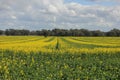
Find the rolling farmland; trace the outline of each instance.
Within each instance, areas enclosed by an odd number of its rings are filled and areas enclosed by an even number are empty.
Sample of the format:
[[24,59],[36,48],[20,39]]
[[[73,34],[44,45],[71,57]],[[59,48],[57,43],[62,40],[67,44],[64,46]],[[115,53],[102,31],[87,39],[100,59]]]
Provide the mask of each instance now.
[[52,37],[32,36],[0,36],[0,80],[27,80],[31,79],[40,80],[96,80],[94,79],[101,80],[111,80],[109,79],[115,80],[119,80],[120,78],[120,37]]

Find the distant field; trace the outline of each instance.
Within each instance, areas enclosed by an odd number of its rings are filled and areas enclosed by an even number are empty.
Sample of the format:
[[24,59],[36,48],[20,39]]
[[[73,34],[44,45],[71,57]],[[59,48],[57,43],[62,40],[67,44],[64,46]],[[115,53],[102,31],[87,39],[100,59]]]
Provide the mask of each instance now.
[[120,50],[120,37],[50,37],[44,38],[46,37],[30,36],[13,36],[15,37],[11,36],[7,37],[8,36],[1,36],[0,39],[0,49],[3,50],[8,50],[19,51],[32,52],[30,51],[37,52],[46,52],[46,53],[48,52],[59,51],[57,50],[61,51],[66,52],[70,51],[70,53],[73,53],[77,51],[78,52],[86,52],[84,53],[88,52],[97,53],[98,51],[101,52],[114,52],[112,53],[119,52]]
[[109,79],[115,80],[119,80],[120,78],[120,37],[52,37],[32,36],[0,36],[0,80],[27,80],[31,79],[40,80],[96,80],[94,79],[101,80],[111,80]]

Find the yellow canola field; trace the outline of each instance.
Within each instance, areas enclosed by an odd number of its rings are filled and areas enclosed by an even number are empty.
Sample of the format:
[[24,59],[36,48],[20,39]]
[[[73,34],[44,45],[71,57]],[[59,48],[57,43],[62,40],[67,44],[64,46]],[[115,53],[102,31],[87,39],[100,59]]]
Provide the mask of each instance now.
[[[53,40],[48,42],[48,40],[49,40],[54,37],[43,38],[45,37],[33,37],[35,38],[31,37],[28,37],[28,39],[24,40],[25,39],[21,40],[20,38],[20,40],[16,38],[15,40],[11,41],[10,42],[8,38],[6,41],[2,42],[0,42],[0,49],[5,50],[21,51],[28,52],[35,51],[33,52],[43,51],[41,52],[46,52],[46,51],[47,49],[47,52],[50,52],[52,50],[48,49],[45,48],[48,46],[52,46],[51,47],[55,46],[56,42],[55,36]],[[13,38],[15,37],[11,37],[9,38]],[[3,39],[4,41],[4,38]]]
[[75,38],[68,38],[69,41],[76,42],[76,43],[81,43],[81,44],[91,44],[91,45],[98,45],[98,46],[115,46],[116,47],[116,46],[120,46],[120,41],[117,41],[117,42],[119,42],[119,43],[115,43],[116,41],[114,41],[112,42],[108,40],[107,43],[106,40],[104,41],[104,40],[100,40],[98,41],[94,39],[92,40],[91,41],[89,40],[89,41],[83,41]]
[[[59,43],[60,42],[61,53],[68,52],[69,54],[69,52],[74,54],[75,53],[120,53],[120,44],[117,43],[120,43],[120,42],[118,39],[115,44],[110,44],[110,41],[108,45],[108,43],[105,43],[101,41],[97,41],[96,43],[92,43],[91,41],[91,44],[89,40],[88,39],[89,42],[78,41],[73,39],[70,37],[65,37],[64,39],[69,42],[67,43],[61,39],[60,39]],[[95,46],[93,48],[89,48],[93,45]],[[93,38],[94,40],[92,41],[95,41],[95,37]],[[85,47],[83,46],[86,45]],[[84,38],[86,38],[85,36]],[[112,41],[111,43],[113,43]],[[107,41],[107,38],[106,39]]]
[[96,37],[98,38],[94,37],[51,37],[35,36],[0,36],[0,50],[11,50],[16,52],[21,51],[28,52],[26,53],[33,52],[38,52],[55,53],[57,52],[62,53],[119,53],[120,51],[120,40],[119,40],[120,38],[118,37],[114,38],[116,37],[111,38],[103,37],[105,38],[101,37]]

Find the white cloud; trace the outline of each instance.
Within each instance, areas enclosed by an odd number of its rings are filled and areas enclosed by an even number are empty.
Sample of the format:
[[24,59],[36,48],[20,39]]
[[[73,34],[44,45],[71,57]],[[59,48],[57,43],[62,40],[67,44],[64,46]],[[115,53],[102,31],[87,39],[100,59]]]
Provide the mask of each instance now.
[[17,19],[16,16],[12,15],[11,18],[13,19]]
[[49,5],[48,10],[48,12],[52,13],[56,13],[57,14],[58,13],[58,9],[53,5]]
[[[0,0],[0,29],[7,28],[20,28],[33,29],[46,28],[50,29],[55,27],[55,26],[59,28],[79,28],[98,29],[103,29],[120,28],[119,26],[120,18],[120,6],[111,6],[93,5],[83,5],[79,3],[74,2],[68,3],[64,3],[64,0]],[[15,25],[7,25],[7,23],[11,23]],[[55,25],[54,27],[54,23],[55,21]]]

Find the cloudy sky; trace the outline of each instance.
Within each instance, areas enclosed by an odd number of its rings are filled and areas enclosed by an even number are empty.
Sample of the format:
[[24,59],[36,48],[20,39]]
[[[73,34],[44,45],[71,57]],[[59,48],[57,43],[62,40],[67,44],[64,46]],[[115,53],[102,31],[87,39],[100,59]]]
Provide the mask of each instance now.
[[83,28],[93,30],[102,30],[107,31],[111,29],[116,28],[120,29],[120,0],[0,0],[0,29],[7,29],[11,28],[18,29],[27,29],[34,30],[47,29],[60,28],[65,29],[76,28],[80,29]]

